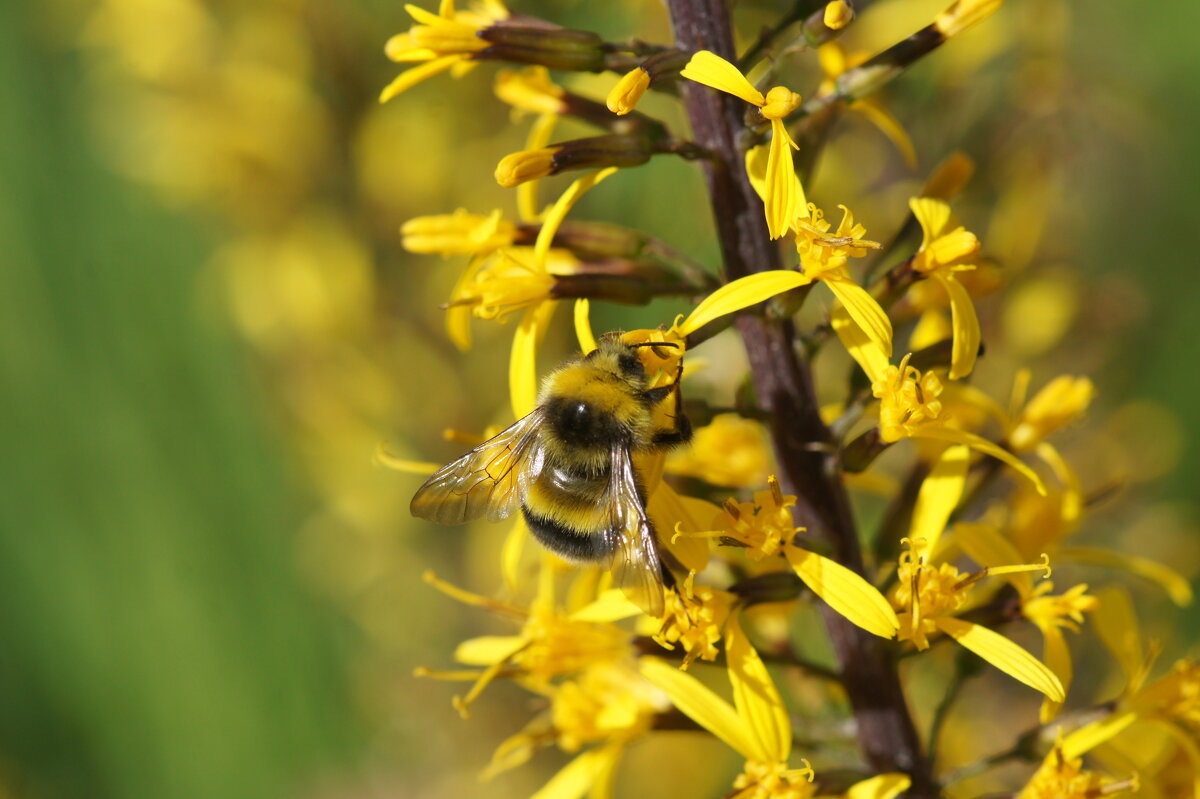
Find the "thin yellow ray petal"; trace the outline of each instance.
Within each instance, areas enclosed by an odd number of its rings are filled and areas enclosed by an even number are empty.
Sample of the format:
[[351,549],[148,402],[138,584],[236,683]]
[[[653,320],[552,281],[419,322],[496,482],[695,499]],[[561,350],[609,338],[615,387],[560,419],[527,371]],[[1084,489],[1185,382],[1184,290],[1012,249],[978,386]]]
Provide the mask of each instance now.
[[726,743],[746,759],[758,758],[759,748],[746,724],[731,705],[690,675],[658,658],[644,657],[639,660],[639,670],[644,677],[668,695],[675,707],[698,724]]
[[572,621],[601,622],[613,622],[643,614],[641,608],[629,600],[624,591],[616,588],[611,588],[603,592],[592,602],[572,613],[570,617]]
[[948,224],[951,216],[949,205],[941,200],[930,197],[915,197],[910,199],[910,209],[922,228],[923,232],[923,238],[922,249],[928,247],[932,240],[940,235]]
[[927,561],[933,553],[953,511],[961,499],[966,480],[970,457],[969,448],[964,445],[955,445],[945,449],[922,484],[914,506],[909,536],[914,543],[914,555],[923,555]]
[[[532,179],[519,184],[516,189],[518,213],[522,221],[526,223],[532,223],[537,221],[541,215],[541,209],[538,204],[537,198],[540,179]],[[534,151],[542,149],[548,145],[558,118],[557,114],[546,113],[539,116],[531,127],[525,147],[525,151]]]
[[807,586],[832,608],[852,622],[872,633],[884,638],[894,638],[899,627],[899,622],[890,604],[877,589],[854,571],[832,560],[798,547],[788,546],[785,550],[785,554],[794,571]]
[[531,799],[581,799],[590,790],[606,767],[606,758],[613,757],[607,748],[589,750],[573,759],[549,780],[542,788],[532,795]]
[[932,620],[940,630],[954,639],[961,645],[978,655],[1000,670],[1022,683],[1039,691],[1054,701],[1061,702],[1065,700],[1065,692],[1059,679],[1048,667],[1019,645],[999,633],[977,624],[950,617],[937,617]]
[[617,171],[617,167],[610,167],[592,172],[572,182],[545,216],[534,246],[535,268],[543,272],[547,271],[546,260],[551,243],[565,217],[571,209],[586,192]]
[[1017,471],[1032,482],[1036,490],[1044,497],[1047,493],[1044,483],[1036,473],[1010,452],[980,436],[954,428],[934,426],[930,425],[916,428],[912,433],[913,437],[926,438],[966,445],[975,450],[999,459]]
[[590,322],[589,309],[591,304],[587,298],[580,298],[576,300],[574,311],[574,326],[581,353],[587,354],[595,350],[597,346]]
[[766,178],[770,144],[760,144],[747,151],[745,155],[745,166],[748,178],[755,192],[761,200],[766,201]]
[[889,357],[880,345],[871,338],[850,316],[844,306],[837,306],[831,313],[831,323],[836,334],[849,354],[860,366],[872,382],[882,379],[889,365]]
[[844,799],[893,799],[908,789],[911,784],[911,778],[904,774],[894,773],[885,773],[859,782],[850,787],[844,795]]
[[528,535],[524,520],[521,514],[515,514],[517,518],[503,542],[501,553],[501,571],[505,586],[510,592],[516,592],[525,582],[521,573],[521,561]]
[[680,495],[665,482],[660,482],[647,503],[647,509],[657,530],[672,532],[662,536],[661,543],[688,571],[701,572],[707,566],[712,547],[706,538],[683,534],[677,538],[673,535],[677,525],[685,533],[702,532],[707,524],[720,513],[720,508],[706,501]]
[[1065,758],[1069,760],[1080,757],[1099,745],[1108,741],[1126,729],[1137,720],[1137,715],[1134,711],[1111,715],[1103,720],[1090,723],[1065,736],[1062,742],[1062,748]]
[[448,70],[456,64],[470,57],[465,54],[453,54],[418,65],[402,72],[381,92],[379,102],[385,103],[415,85],[435,75]]
[[765,181],[765,192],[764,205],[770,239],[781,238],[787,232],[795,218],[796,208],[796,194],[795,189],[797,182],[792,155],[792,145],[782,121],[775,119],[771,121],[772,131],[772,138],[770,143]]
[[476,666],[490,666],[507,659],[517,650],[528,643],[523,636],[481,636],[474,638],[468,639],[460,643],[456,649],[454,655],[455,660],[462,664]]
[[869,292],[848,279],[825,279],[824,283],[835,295],[851,317],[859,326],[880,348],[889,359],[892,354],[893,327],[887,314]]
[[851,110],[858,112],[864,115],[894,144],[902,156],[907,166],[911,169],[917,168],[917,156],[912,141],[898,120],[887,111],[873,98],[868,97],[858,100],[850,106]]
[[765,102],[765,98],[733,64],[706,49],[695,53],[681,72],[680,76],[738,97],[749,103],[761,107]]
[[1125,552],[1119,552],[1089,547],[1071,547],[1060,550],[1058,557],[1088,564],[1120,569],[1151,581],[1163,588],[1174,603],[1181,607],[1190,605],[1193,600],[1193,591],[1187,579],[1165,564]]
[[[1044,626],[1039,625],[1044,637],[1043,659],[1046,665],[1059,679],[1065,692],[1069,691],[1073,678],[1073,666],[1070,653],[1061,628],[1052,623]],[[1053,720],[1061,707],[1061,703],[1045,698],[1040,709],[1040,722],[1046,724]]]
[[960,379],[971,373],[974,367],[981,339],[981,330],[971,297],[964,286],[951,274],[939,270],[932,273],[932,277],[945,289],[949,297],[952,316],[953,339],[950,371],[948,376],[953,380]]
[[1128,681],[1128,692],[1139,690],[1146,675],[1147,659],[1143,644],[1139,621],[1128,591],[1123,586],[1111,585],[1101,589],[1094,594],[1099,601],[1099,608],[1092,613],[1091,621],[1101,641],[1114,657]]
[[808,284],[811,280],[799,272],[788,270],[772,270],[742,277],[719,288],[702,301],[677,328],[678,334],[685,336],[721,317],[760,303],[778,294]]
[[785,762],[790,754],[791,744],[791,728],[786,709],[769,673],[742,630],[738,617],[735,613],[730,617],[727,630],[726,651],[729,677],[738,714],[748,725],[758,746],[761,762]]
[[556,304],[552,302],[544,302],[527,309],[515,331],[511,353],[509,369],[510,397],[515,417],[521,419],[536,407],[537,389],[536,349],[543,331],[548,324]]

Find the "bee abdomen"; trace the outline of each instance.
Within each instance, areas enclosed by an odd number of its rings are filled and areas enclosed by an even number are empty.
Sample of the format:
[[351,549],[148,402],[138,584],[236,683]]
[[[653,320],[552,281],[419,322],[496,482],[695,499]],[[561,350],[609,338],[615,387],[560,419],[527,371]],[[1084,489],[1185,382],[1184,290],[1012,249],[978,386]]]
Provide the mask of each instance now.
[[618,539],[615,531],[610,528],[592,531],[573,528],[551,518],[538,514],[523,504],[522,510],[527,526],[540,543],[555,554],[568,561],[602,561],[611,556],[617,547]]

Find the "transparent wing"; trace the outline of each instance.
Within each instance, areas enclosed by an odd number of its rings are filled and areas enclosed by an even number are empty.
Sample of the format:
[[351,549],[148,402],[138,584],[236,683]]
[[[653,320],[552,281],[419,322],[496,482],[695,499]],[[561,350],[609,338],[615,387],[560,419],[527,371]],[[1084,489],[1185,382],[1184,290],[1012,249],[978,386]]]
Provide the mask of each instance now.
[[539,443],[538,430],[544,416],[540,407],[497,435],[436,472],[415,494],[410,505],[410,511],[415,516],[443,524],[462,524],[485,516],[492,521],[504,519],[517,509],[530,484],[540,474],[545,455]]
[[614,581],[624,591],[628,598],[652,617],[661,617],[664,609],[662,569],[655,532],[647,514],[628,448],[615,443],[611,451],[610,481],[606,501],[609,510],[612,529],[618,538],[613,567]]

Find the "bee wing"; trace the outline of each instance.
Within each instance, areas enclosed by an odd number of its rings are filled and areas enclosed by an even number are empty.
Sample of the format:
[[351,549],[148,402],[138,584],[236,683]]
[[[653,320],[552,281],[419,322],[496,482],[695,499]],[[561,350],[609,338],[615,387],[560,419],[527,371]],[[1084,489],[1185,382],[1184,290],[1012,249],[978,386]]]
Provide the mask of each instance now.
[[545,455],[539,443],[538,430],[544,415],[539,407],[497,435],[439,470],[417,492],[410,503],[410,511],[415,516],[443,524],[461,524],[486,516],[490,521],[505,519],[517,509],[531,483],[541,471]]
[[664,609],[662,569],[655,532],[650,522],[638,484],[628,448],[616,443],[611,450],[610,479],[606,501],[611,521],[611,528],[618,537],[614,566],[614,581],[624,592],[628,598],[652,617],[661,617]]

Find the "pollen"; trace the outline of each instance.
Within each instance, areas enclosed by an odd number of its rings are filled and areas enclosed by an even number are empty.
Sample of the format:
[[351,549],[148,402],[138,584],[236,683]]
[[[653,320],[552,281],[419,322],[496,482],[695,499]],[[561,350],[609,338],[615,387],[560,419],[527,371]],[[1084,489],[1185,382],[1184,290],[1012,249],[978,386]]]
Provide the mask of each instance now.
[[1060,741],[1050,753],[1024,789],[1017,795],[1015,799],[1098,799],[1128,790],[1137,790],[1137,777],[1127,780],[1117,781],[1083,768],[1082,758],[1066,758]]

